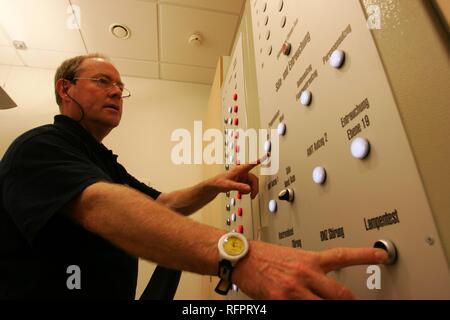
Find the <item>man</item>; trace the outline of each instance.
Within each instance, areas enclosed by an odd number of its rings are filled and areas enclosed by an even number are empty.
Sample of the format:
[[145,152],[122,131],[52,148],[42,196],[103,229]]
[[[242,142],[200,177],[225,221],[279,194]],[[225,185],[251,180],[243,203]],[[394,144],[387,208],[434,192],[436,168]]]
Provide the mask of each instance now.
[[[116,161],[116,156],[100,143],[121,121],[123,100],[128,94],[115,67],[103,56],[94,54],[66,60],[58,69],[55,76],[55,95],[62,114],[55,117],[55,123],[34,129],[22,135],[10,146],[0,165],[0,298],[134,298],[137,274],[137,256],[171,268],[212,275],[218,275],[220,258],[218,250],[218,241],[225,232],[196,222],[186,216],[197,211],[222,192],[237,190],[255,197],[258,192],[258,179],[249,172],[256,164],[240,165],[232,170],[190,188],[170,193],[161,193],[137,181]],[[250,240],[248,254],[236,263],[229,276],[248,296],[258,299],[352,299],[350,291],[326,275],[330,271],[351,265],[382,263],[388,257],[384,251],[370,248],[330,250],[318,253],[284,247]],[[163,269],[163,276],[168,275],[168,286],[172,285],[171,276],[177,281],[177,274],[169,269]],[[81,283],[71,283],[69,279],[72,271],[78,269]],[[164,281],[154,281],[163,285]]]

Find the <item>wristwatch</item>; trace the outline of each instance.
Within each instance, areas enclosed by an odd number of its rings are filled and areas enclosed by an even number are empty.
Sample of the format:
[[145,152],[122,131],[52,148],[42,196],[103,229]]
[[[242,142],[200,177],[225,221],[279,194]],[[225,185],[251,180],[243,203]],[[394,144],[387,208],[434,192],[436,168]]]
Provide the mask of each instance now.
[[218,243],[219,255],[220,255],[219,268],[218,277],[219,275],[220,280],[218,284],[215,289],[216,292],[222,295],[226,295],[230,289],[232,284],[231,278],[233,269],[237,262],[241,259],[248,253],[249,246],[247,240],[243,234],[234,232],[229,233],[225,234],[219,239]]

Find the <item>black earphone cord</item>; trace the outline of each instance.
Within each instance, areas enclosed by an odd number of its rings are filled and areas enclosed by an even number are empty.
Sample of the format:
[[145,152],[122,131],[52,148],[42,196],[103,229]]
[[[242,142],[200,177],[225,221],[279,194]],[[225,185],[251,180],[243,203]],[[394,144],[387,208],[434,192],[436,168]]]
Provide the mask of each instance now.
[[68,97],[73,101],[76,103],[80,110],[81,116],[81,118],[76,122],[81,122],[84,118],[84,110],[80,103],[75,99],[68,93],[68,88],[64,86],[65,92]]

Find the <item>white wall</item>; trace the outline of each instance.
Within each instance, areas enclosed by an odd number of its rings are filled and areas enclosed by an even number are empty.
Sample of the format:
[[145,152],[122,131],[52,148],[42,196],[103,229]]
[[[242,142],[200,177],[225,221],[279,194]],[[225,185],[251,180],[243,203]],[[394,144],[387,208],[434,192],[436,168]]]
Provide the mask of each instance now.
[[[118,161],[123,164],[132,175],[162,191],[169,191],[196,184],[202,177],[202,169],[200,165],[190,165],[176,166],[172,164],[170,156],[172,147],[177,143],[170,141],[172,131],[178,128],[185,128],[193,132],[193,120],[204,120],[206,113],[210,86],[164,81],[124,77],[123,80],[132,93],[132,97],[125,101],[121,125],[113,131],[104,141],[105,145],[119,155]],[[53,122],[53,117],[58,111],[53,92],[53,80],[54,70],[44,70],[21,67],[0,66],[0,85],[6,84],[5,89],[19,106],[9,110],[0,110],[0,158],[11,142],[20,134],[36,126]],[[175,299],[202,299],[200,276],[184,272]],[[148,282],[154,266],[141,260],[137,292],[138,298]],[[201,220],[201,211],[192,217]]]

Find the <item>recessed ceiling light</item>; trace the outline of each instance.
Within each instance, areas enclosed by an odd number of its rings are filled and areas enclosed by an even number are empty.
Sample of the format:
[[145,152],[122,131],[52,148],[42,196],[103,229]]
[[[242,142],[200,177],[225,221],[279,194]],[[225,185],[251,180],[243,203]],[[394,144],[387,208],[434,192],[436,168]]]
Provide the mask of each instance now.
[[111,24],[109,28],[110,31],[116,38],[124,40],[129,38],[131,35],[131,30],[126,26],[122,24],[121,24],[113,23],[115,24]]

